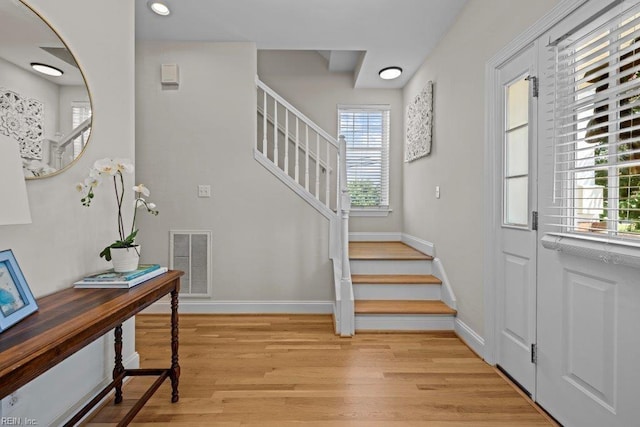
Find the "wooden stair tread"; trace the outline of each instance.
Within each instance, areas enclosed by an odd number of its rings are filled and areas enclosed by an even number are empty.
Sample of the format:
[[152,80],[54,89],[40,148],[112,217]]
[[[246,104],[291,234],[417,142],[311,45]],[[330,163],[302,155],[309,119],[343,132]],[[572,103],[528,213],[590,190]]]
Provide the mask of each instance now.
[[432,260],[433,257],[425,254],[401,242],[349,242],[349,258],[353,260]]
[[433,300],[355,300],[355,314],[422,314],[445,315],[456,315],[456,310],[452,309],[441,301]]
[[441,280],[432,275],[382,275],[354,274],[351,276],[353,284],[380,284],[384,285],[403,284],[415,285],[432,284],[442,284]]

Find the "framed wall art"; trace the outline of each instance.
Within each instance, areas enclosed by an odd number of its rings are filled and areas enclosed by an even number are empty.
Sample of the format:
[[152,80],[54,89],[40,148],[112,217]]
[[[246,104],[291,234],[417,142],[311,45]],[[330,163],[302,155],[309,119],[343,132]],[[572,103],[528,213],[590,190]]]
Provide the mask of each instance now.
[[12,251],[10,250],[0,251],[0,333],[36,311],[38,307]]
[[430,80],[423,89],[414,99],[407,109],[407,120],[405,161],[410,162],[430,154],[431,150],[432,136],[433,108],[433,84]]
[[25,158],[43,160],[44,122],[43,124],[44,108],[44,104],[36,99],[27,98],[13,91],[4,88],[0,88],[0,134],[11,137],[19,143],[21,157]]

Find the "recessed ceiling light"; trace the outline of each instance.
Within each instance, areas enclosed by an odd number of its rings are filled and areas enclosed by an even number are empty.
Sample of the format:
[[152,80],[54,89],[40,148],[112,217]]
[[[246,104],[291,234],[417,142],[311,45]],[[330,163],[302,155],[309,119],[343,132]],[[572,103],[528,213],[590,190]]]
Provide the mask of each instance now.
[[159,1],[154,0],[150,0],[147,4],[148,4],[149,8],[155,13],[162,16],[166,16],[170,14],[170,10],[168,6],[164,3]]
[[379,75],[382,79],[389,80],[394,79],[398,77],[402,74],[402,68],[395,66],[391,67],[388,67],[383,69],[379,71]]
[[63,75],[63,71],[59,69],[52,66],[40,63],[30,63],[31,67],[35,70],[43,74],[51,76],[58,77]]

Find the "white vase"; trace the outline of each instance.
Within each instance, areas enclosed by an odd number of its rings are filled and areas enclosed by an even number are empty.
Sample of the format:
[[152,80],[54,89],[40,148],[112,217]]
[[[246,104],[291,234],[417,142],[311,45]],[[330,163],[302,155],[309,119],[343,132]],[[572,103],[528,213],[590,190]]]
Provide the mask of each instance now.
[[127,272],[136,270],[138,267],[141,248],[140,244],[135,246],[127,248],[112,248],[110,249],[113,267],[115,272]]

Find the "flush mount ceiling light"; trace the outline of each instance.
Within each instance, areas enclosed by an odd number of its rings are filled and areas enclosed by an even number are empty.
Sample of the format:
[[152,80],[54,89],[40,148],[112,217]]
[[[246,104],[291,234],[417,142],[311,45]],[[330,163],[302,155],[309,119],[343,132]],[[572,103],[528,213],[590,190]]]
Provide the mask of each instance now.
[[164,3],[159,1],[153,0],[151,0],[147,2],[148,7],[155,13],[162,16],[166,16],[170,14],[170,10],[168,6]]
[[402,68],[395,66],[391,66],[393,67],[388,67],[383,69],[379,71],[379,75],[381,79],[389,80],[394,79],[398,77],[402,74]]
[[63,71],[59,69],[52,66],[40,63],[30,63],[31,67],[35,70],[43,74],[55,77],[58,77],[63,75]]

